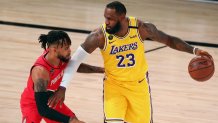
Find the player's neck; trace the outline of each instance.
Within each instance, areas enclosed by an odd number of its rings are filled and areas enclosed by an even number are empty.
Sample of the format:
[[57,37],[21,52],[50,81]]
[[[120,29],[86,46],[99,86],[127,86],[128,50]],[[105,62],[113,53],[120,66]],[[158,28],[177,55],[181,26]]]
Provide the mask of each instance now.
[[50,64],[54,66],[58,66],[60,63],[60,59],[59,59],[55,56],[48,53],[45,57],[45,58]]
[[120,37],[124,37],[128,32],[129,20],[130,19],[126,18],[122,21],[124,22],[121,22],[121,25],[119,26],[121,26],[119,31],[114,35],[116,35]]

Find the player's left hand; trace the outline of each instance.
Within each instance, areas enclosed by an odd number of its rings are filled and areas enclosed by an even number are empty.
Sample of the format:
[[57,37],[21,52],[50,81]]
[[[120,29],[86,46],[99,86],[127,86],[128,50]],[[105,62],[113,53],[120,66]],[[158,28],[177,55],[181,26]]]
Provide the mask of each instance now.
[[54,93],[50,98],[49,97],[48,104],[47,105],[52,108],[56,107],[59,102],[60,106],[61,107],[65,99],[65,94],[66,88],[61,86],[60,86],[58,90],[55,92]]
[[198,48],[195,52],[196,55],[199,56],[205,56],[212,60],[213,62],[213,57],[206,51],[199,49]]

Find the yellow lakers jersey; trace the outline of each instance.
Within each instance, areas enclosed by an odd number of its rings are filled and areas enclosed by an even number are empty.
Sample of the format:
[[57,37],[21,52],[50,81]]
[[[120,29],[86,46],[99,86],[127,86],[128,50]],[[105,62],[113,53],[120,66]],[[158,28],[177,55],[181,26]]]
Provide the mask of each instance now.
[[137,19],[133,17],[129,17],[129,24],[128,33],[123,37],[119,37],[115,35],[107,33],[106,30],[106,24],[102,24],[102,30],[104,34],[105,40],[104,50],[103,48],[101,51],[104,60],[104,64],[106,77],[121,81],[138,81],[143,79],[148,69],[148,67],[144,53],[145,50],[144,47],[143,41],[141,40],[137,26]]

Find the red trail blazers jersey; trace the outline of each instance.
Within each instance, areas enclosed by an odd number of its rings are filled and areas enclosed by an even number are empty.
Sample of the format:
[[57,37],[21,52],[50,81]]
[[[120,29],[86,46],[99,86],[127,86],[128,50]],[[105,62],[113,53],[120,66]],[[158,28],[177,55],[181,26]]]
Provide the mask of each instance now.
[[45,51],[36,61],[32,67],[30,71],[30,74],[28,79],[27,86],[24,90],[21,96],[21,104],[26,104],[36,106],[36,103],[34,97],[34,84],[32,79],[31,74],[32,69],[36,66],[40,66],[44,68],[49,72],[50,80],[48,84],[47,89],[49,91],[53,91],[57,90],[60,85],[63,75],[63,71],[65,68],[67,64],[68,63],[60,62],[61,63],[57,66],[54,66],[49,63],[45,58],[46,54],[47,56],[48,51]]

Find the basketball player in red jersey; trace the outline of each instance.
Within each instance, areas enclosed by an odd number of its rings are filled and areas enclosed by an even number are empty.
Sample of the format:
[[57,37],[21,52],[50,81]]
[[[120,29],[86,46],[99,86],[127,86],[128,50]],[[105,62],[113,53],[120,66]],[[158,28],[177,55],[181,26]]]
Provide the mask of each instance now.
[[[68,62],[71,57],[71,48],[70,50],[71,41],[67,33],[60,31],[50,31],[47,35],[43,34],[39,37],[39,43],[41,43],[41,47],[45,49],[44,53],[36,60],[30,71],[30,74],[28,79],[27,86],[24,90],[21,96],[21,102],[20,100],[22,115],[23,115],[23,119],[22,123],[39,123],[43,119],[48,123],[85,123],[77,119],[76,115],[64,104],[59,103],[54,107],[49,107],[48,102],[49,98],[57,92],[61,93],[65,92],[65,88],[60,86],[60,82],[61,82],[65,67],[66,67]],[[80,72],[91,73],[95,72],[100,73],[104,72],[104,69],[100,67],[97,67],[85,64],[80,64],[78,71]]]

